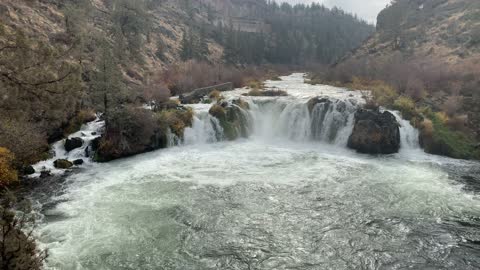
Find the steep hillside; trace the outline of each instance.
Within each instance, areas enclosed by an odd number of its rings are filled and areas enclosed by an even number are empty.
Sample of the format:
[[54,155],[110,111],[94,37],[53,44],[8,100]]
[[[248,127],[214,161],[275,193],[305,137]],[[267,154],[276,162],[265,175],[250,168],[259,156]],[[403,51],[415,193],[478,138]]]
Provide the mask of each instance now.
[[478,60],[480,53],[480,2],[467,0],[399,0],[388,7],[379,14],[376,33],[351,56],[357,58],[366,56],[371,57],[379,57],[396,52],[400,52],[406,56],[413,57],[426,57],[438,59],[453,64],[462,64],[466,61]]

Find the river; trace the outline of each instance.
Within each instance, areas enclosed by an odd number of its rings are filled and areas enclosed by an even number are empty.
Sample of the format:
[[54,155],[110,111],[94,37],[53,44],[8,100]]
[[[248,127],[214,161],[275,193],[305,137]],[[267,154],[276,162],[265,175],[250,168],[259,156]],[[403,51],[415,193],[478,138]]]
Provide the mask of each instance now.
[[[303,83],[303,74],[293,74],[278,82],[268,81],[267,86],[287,90],[289,97],[273,98],[246,98],[250,104],[249,120],[252,136],[227,143],[217,141],[214,130],[215,124],[207,115],[208,105],[192,105],[196,110],[195,125],[186,132],[185,144],[104,164],[89,163],[80,171],[67,176],[64,185],[45,202],[41,202],[42,216],[36,233],[42,247],[49,249],[48,269],[344,269],[480,269],[480,169],[478,163],[428,155],[419,150],[414,129],[402,120],[402,148],[399,154],[383,156],[360,155],[344,147],[352,126],[354,108],[361,102],[361,94],[328,86],[313,86]],[[317,116],[309,117],[305,103],[309,98],[321,95],[333,99],[327,114],[318,108]],[[224,94],[228,98],[239,96],[245,89],[240,89]]]

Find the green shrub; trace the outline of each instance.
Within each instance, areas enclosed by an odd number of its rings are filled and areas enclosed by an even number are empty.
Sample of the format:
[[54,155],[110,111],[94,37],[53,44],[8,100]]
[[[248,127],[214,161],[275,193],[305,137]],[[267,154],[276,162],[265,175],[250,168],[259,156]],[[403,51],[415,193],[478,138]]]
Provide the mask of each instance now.
[[213,90],[208,96],[211,100],[215,100],[217,101],[223,99],[223,97],[220,91],[217,90]]
[[403,118],[410,120],[417,114],[416,112],[416,108],[415,103],[411,98],[404,96],[400,96],[400,97],[396,99],[393,105],[394,109],[399,110],[402,114]]
[[264,84],[261,81],[257,80],[252,80],[248,82],[247,85],[249,87],[252,89],[257,90],[263,89],[264,88]]
[[[468,159],[477,158],[478,153],[475,147],[474,140],[462,132],[450,129],[445,123],[440,114],[436,113],[432,113],[427,116],[431,122],[430,126],[426,125],[421,131],[422,144],[426,152],[433,154],[443,155],[455,158],[464,159]],[[428,120],[424,122],[428,124]]]
[[192,126],[194,113],[191,108],[186,109],[182,108],[183,109],[165,110],[161,111],[157,113],[157,121],[162,128],[168,127],[174,134],[180,138],[183,138],[185,128]]

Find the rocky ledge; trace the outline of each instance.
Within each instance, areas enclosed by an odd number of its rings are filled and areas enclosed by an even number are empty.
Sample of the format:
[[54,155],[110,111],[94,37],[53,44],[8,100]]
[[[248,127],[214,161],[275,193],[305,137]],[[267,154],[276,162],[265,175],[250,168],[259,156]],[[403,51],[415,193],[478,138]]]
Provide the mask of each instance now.
[[377,111],[365,110],[361,109],[355,113],[355,125],[352,133],[348,141],[348,147],[357,151],[357,152],[369,154],[388,154],[397,153],[400,148],[400,133],[399,124],[394,115],[387,111],[382,113]]

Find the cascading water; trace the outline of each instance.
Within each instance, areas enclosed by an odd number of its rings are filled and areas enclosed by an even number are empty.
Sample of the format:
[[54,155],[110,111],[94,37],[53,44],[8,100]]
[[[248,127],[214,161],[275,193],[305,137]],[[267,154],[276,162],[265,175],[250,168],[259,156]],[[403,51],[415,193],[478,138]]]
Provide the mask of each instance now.
[[310,113],[308,103],[304,100],[300,100],[288,98],[286,99],[262,99],[258,100],[252,99],[249,100],[250,108],[249,112],[253,122],[253,136],[259,138],[268,139],[283,138],[299,142],[318,141],[345,146],[349,136],[353,127],[353,120],[354,114],[357,108],[356,103],[348,100],[343,101],[341,100],[324,98],[322,102],[315,104]]
[[390,111],[396,118],[400,126],[401,148],[401,150],[422,150],[420,149],[419,138],[419,131],[415,128],[414,128],[410,122],[410,121],[403,119],[400,113],[401,112],[394,111]]
[[[215,143],[223,138],[220,122],[208,114],[209,105],[192,105],[196,113],[193,126],[185,130],[184,145],[103,164],[94,164],[91,169],[68,176],[64,190],[44,204],[42,221],[39,225],[38,236],[41,246],[49,249],[48,269],[190,269],[195,270],[212,269],[346,269],[438,269],[469,270],[478,269],[480,233],[480,197],[470,189],[480,177],[479,164],[416,153],[420,161],[409,159],[409,153],[378,157],[358,154],[343,147],[353,127],[353,114],[362,97],[358,93],[328,86],[314,86],[303,84],[303,74],[295,74],[277,82],[266,82],[267,87],[274,86],[287,90],[290,96],[277,98],[243,97],[249,104],[250,110],[241,110],[252,139]],[[417,148],[418,144],[416,130],[396,114],[401,126],[402,148]],[[239,89],[224,94],[231,102],[247,90]],[[309,104],[308,100],[316,97],[328,97]]]
[[42,171],[47,171],[52,174],[60,174],[65,171],[54,168],[54,161],[58,159],[74,160],[81,159],[86,163],[90,163],[90,159],[88,156],[88,151],[91,146],[91,142],[95,139],[101,136],[105,123],[105,122],[98,117],[93,121],[83,125],[79,131],[72,134],[67,137],[70,138],[78,138],[82,139],[83,143],[81,147],[74,149],[69,152],[66,151],[64,146],[65,144],[65,139],[55,142],[52,146],[52,158],[38,163],[32,166],[35,170],[35,174],[31,175],[31,177],[39,177]]
[[199,144],[206,143],[212,143],[217,142],[222,140],[223,134],[223,130],[218,119],[214,117],[207,113],[203,113],[199,114],[194,115],[192,127],[186,128],[184,135],[184,144],[189,145]]

